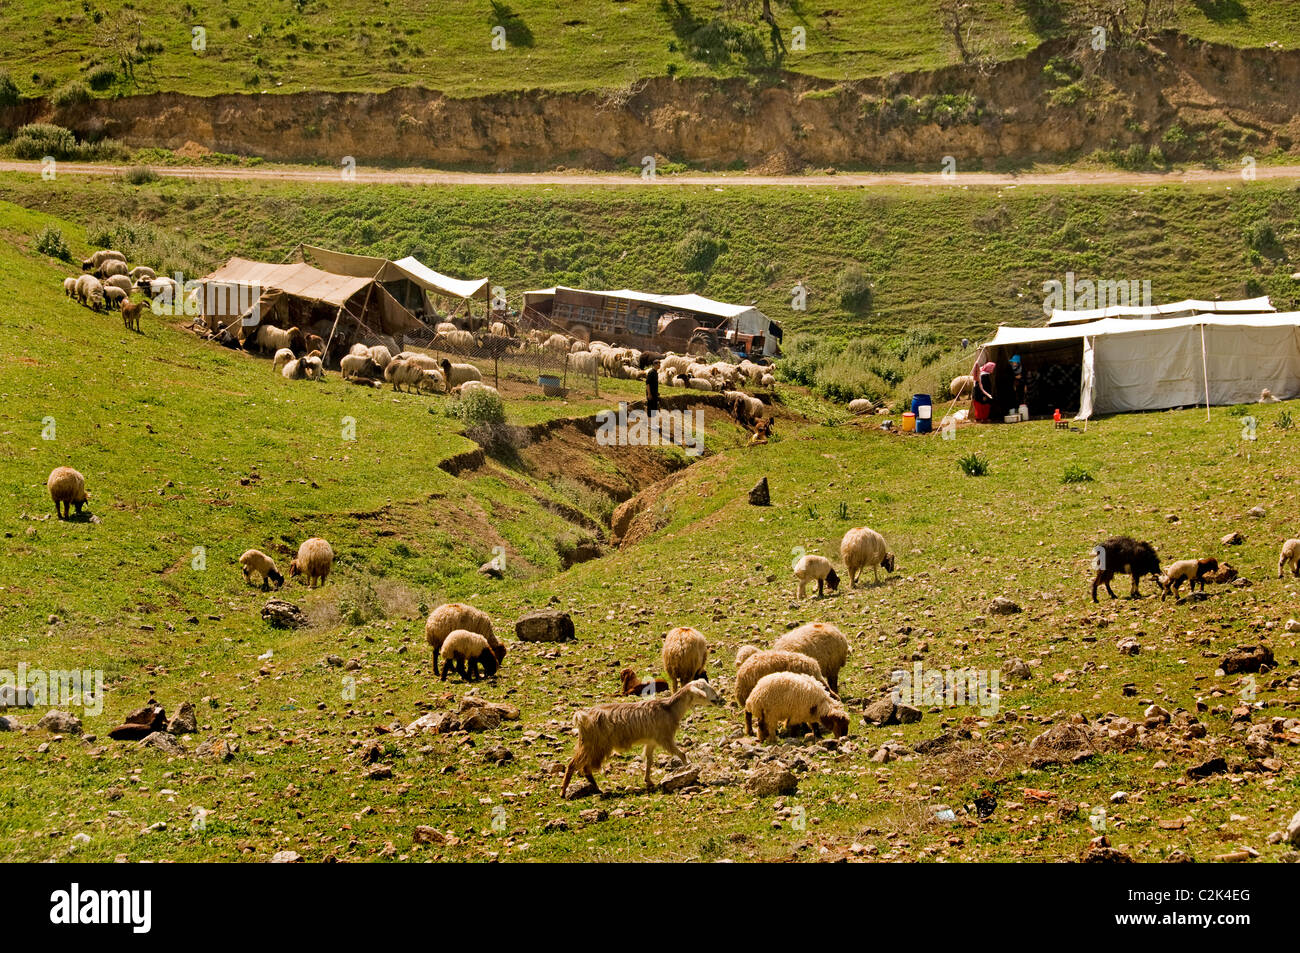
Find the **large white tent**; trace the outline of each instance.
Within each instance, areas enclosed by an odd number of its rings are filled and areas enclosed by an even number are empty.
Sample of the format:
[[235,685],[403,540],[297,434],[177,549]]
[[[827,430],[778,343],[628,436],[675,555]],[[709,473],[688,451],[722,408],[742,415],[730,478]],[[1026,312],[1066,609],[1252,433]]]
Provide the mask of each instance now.
[[1199,314],[1185,317],[1142,319],[1106,318],[1082,324],[1032,328],[1001,326],[993,340],[984,345],[977,363],[992,361],[1001,366],[1015,353],[1032,369],[1034,356],[1049,355],[1054,362],[1079,365],[1079,420],[1098,414],[1161,409],[1183,406],[1232,404],[1256,401],[1266,387],[1278,400],[1300,396],[1300,312],[1243,315]]
[[1215,314],[1258,314],[1276,311],[1267,295],[1258,298],[1224,301],[1211,301],[1192,299],[1159,305],[1142,306],[1136,305],[1114,305],[1102,308],[1074,310],[1054,309],[1049,320],[1049,326],[1087,322],[1107,318],[1160,318],[1189,316],[1202,313]]

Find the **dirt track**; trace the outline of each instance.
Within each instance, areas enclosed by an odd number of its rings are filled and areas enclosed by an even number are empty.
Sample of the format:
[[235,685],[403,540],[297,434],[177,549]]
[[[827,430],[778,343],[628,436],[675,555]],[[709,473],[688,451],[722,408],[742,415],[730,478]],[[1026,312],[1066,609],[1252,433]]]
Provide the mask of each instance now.
[[[1239,169],[1197,170],[1166,173],[1142,173],[1111,171],[1070,171],[1054,173],[958,173],[950,177],[935,173],[865,173],[822,175],[796,175],[696,174],[661,176],[651,182],[634,175],[567,173],[476,173],[367,170],[358,168],[351,179],[343,179],[342,172],[308,167],[255,167],[251,168],[155,167],[158,175],[193,179],[286,181],[346,184],[389,184],[439,186],[602,186],[640,188],[672,186],[714,187],[757,186],[794,187],[878,187],[901,186],[945,187],[984,186],[1045,186],[1052,187],[1118,185],[1146,186],[1221,183],[1244,183]],[[125,173],[130,165],[58,163],[58,175],[112,175]],[[1257,167],[1255,180],[1300,180],[1300,166]],[[40,162],[0,161],[0,172],[41,173]]]

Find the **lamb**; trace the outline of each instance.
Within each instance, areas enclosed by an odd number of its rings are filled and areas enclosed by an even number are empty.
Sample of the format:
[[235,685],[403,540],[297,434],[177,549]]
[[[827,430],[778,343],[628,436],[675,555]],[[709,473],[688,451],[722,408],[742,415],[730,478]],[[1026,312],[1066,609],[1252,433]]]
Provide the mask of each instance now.
[[305,341],[301,331],[296,327],[281,329],[271,325],[261,324],[258,329],[255,339],[256,344],[261,351],[273,353],[283,348],[289,349],[296,354],[306,352]]
[[815,579],[818,586],[818,597],[824,597],[826,586],[834,593],[838,588],[839,578],[830,561],[823,556],[812,554],[805,554],[795,563],[794,572],[797,582],[797,598],[802,599],[806,596],[806,585]]
[[102,282],[105,288],[114,287],[118,288],[129,296],[134,289],[131,279],[124,275],[115,275],[106,279]]
[[[375,379],[382,375],[382,371],[367,353],[360,354],[350,353],[340,359],[340,370],[344,379],[363,378]],[[277,352],[277,360],[280,354],[285,352]]]
[[307,379],[321,380],[324,373],[321,358],[314,353],[299,359],[291,360],[284,364],[280,372],[283,377],[296,380]]
[[[815,659],[798,652],[772,650],[762,651],[753,650],[738,667],[735,683],[735,698],[740,707],[745,710],[748,698],[759,681],[767,675],[777,672],[794,672],[816,678],[822,685],[826,684],[819,665]],[[752,714],[746,709],[746,735],[753,735]]]
[[278,349],[275,353],[273,359],[273,372],[280,372],[285,365],[295,360],[294,355],[292,350],[286,347]]
[[648,681],[641,681],[634,669],[628,667],[620,671],[621,695],[625,696],[634,695],[644,698],[653,697],[658,694],[670,692],[669,683],[661,679],[652,679]]
[[949,393],[952,398],[959,399],[973,393],[975,381],[973,375],[962,375],[953,378],[950,383]]
[[409,388],[413,391],[418,388],[423,379],[424,369],[415,363],[399,357],[394,359],[388,364],[383,373],[384,379],[392,384],[394,391],[404,388]]
[[888,551],[885,541],[879,533],[867,527],[857,527],[847,531],[841,541],[840,554],[849,575],[851,587],[856,588],[858,575],[866,567],[872,568],[875,583],[879,583],[878,570],[882,566],[891,574],[895,569],[895,559],[893,553]]
[[165,277],[144,278],[138,279],[136,284],[144,293],[148,297],[152,299],[162,298],[164,303],[169,303],[175,300],[177,292],[177,286],[175,280]]
[[797,627],[778,638],[772,646],[773,650],[796,652],[806,655],[817,662],[830,690],[838,693],[838,674],[845,664],[850,653],[849,641],[836,626],[830,623],[814,622]]
[[306,584],[313,588],[318,584],[323,586],[331,570],[334,556],[331,546],[323,538],[313,537],[304,541],[300,546],[296,558],[290,562],[289,573],[290,577],[295,577],[301,574],[306,576]]
[[262,577],[261,590],[269,591],[271,581],[275,583],[277,589],[283,586],[284,578],[278,571],[273,560],[260,550],[251,549],[244,552],[239,559],[246,582],[251,582],[251,573],[259,573]]
[[1206,574],[1217,572],[1219,567],[1216,558],[1198,559],[1179,560],[1170,565],[1166,571],[1158,577],[1158,584],[1162,591],[1161,602],[1172,592],[1176,599],[1180,599],[1179,588],[1184,581],[1190,581],[1189,592],[1194,592],[1199,582],[1200,591],[1204,591]]
[[476,391],[483,391],[500,396],[499,391],[494,387],[477,380],[470,380],[457,388],[460,397],[464,397]]
[[96,301],[102,304],[104,300],[104,286],[97,277],[85,273],[77,278],[74,287],[75,296],[80,303],[98,310]]
[[704,703],[720,704],[722,699],[705,679],[689,681],[670,695],[629,702],[603,703],[574,713],[574,723],[578,733],[578,741],[563,778],[561,796],[565,796],[571,778],[575,772],[581,773],[599,794],[592,771],[599,770],[611,753],[645,744],[645,778],[647,790],[654,790],[651,772],[654,748],[661,747],[685,764],[689,763],[685,754],[676,745],[674,739],[681,722],[691,708]]
[[110,310],[116,308],[120,309],[121,304],[126,300],[128,294],[119,288],[115,287],[105,287],[104,292],[107,305]]
[[426,642],[433,648],[434,675],[438,674],[438,659],[443,642],[452,631],[465,630],[482,635],[492,647],[499,663],[506,654],[505,646],[495,636],[490,618],[487,614],[472,606],[461,603],[447,603],[435,608],[427,618],[425,629]]
[[1132,578],[1131,598],[1140,598],[1139,581],[1142,576],[1148,574],[1159,577],[1161,570],[1157,553],[1149,542],[1139,542],[1127,536],[1109,538],[1094,549],[1096,574],[1092,586],[1092,601],[1097,602],[1097,588],[1103,584],[1112,599],[1116,598],[1110,585],[1111,580],[1117,572],[1129,573]]
[[453,364],[448,360],[444,359],[441,364],[441,368],[447,388],[455,387],[470,381],[482,381],[482,375],[478,368],[472,364],[464,363]]
[[439,654],[442,660],[441,680],[445,680],[452,668],[466,681],[474,681],[478,676],[478,670],[481,665],[485,677],[494,676],[505,654],[505,647],[500,644],[494,649],[481,634],[462,629],[458,629],[449,633],[441,645]]
[[789,729],[797,725],[809,725],[815,736],[820,734],[820,728],[825,727],[837,738],[848,734],[849,722],[847,712],[817,679],[801,673],[782,671],[763,676],[750,692],[746,705],[747,719],[757,720],[757,738],[762,741],[775,736],[778,725],[784,721]]
[[72,298],[76,293],[77,277],[68,277],[63,280],[63,285],[65,296]]
[[679,685],[697,679],[707,679],[706,667],[709,648],[706,640],[702,633],[692,627],[677,627],[667,632],[661,653],[662,661],[671,683],[672,690],[676,691]]
[[[446,392],[446,380],[441,370],[422,369],[420,381],[417,385],[417,391],[427,391],[431,393]],[[494,392],[496,388],[489,388]]]
[[140,316],[143,311],[145,306],[143,302],[133,302],[129,300],[122,301],[121,310],[122,316],[125,329],[140,332]]
[[1300,539],[1290,538],[1283,543],[1278,565],[1278,579],[1283,578],[1283,567],[1290,567],[1293,576],[1300,577]]
[[84,476],[78,471],[70,467],[60,466],[52,471],[47,480],[47,488],[55,505],[57,519],[71,519],[74,506],[79,517],[84,506],[88,501]]
[[132,282],[138,282],[141,278],[152,279],[156,277],[156,272],[152,268],[145,266],[137,266],[129,271],[129,277]]

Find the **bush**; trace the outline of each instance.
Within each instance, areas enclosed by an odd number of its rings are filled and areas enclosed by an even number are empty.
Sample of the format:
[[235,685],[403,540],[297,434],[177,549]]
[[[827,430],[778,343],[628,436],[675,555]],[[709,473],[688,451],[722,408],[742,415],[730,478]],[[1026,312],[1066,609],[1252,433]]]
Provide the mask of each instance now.
[[108,89],[117,78],[115,70],[107,64],[100,64],[92,67],[86,72],[85,79],[92,90],[101,91]]
[[21,159],[40,159],[48,155],[59,159],[72,158],[78,149],[75,137],[70,130],[53,124],[37,123],[21,127],[16,134],[11,147],[15,156]]
[[1286,430],[1290,430],[1294,427],[1292,416],[1289,410],[1283,410],[1274,421],[1274,426],[1279,429]]
[[1078,463],[1073,463],[1066,466],[1063,474],[1062,481],[1063,484],[1076,484],[1088,482],[1092,482],[1094,478],[1088,470]]
[[36,250],[41,253],[60,260],[69,262],[73,260],[70,250],[60,230],[46,225],[37,236],[35,244]]
[[157,173],[150,167],[142,165],[137,165],[129,168],[123,173],[123,177],[128,184],[135,185],[141,185],[157,181],[159,177]]
[[870,311],[872,303],[872,288],[869,278],[860,266],[854,264],[846,267],[840,274],[837,281],[837,287],[841,306],[849,312],[858,314]]
[[20,98],[20,94],[8,71],[0,70],[0,107],[12,106],[17,104]]
[[72,80],[54,92],[51,96],[51,103],[56,107],[61,108],[81,104],[89,101],[91,97],[90,89],[85,82],[78,80]]
[[499,394],[481,389],[476,389],[463,396],[451,406],[449,412],[468,426],[482,425],[495,426],[504,424],[506,419],[504,403]]
[[1261,221],[1253,223],[1244,230],[1244,239],[1247,246],[1251,249],[1267,257],[1274,258],[1281,257],[1283,251],[1273,227],[1270,223]]
[[699,229],[692,229],[677,244],[676,251],[679,262],[683,270],[690,272],[705,272],[711,268],[721,250],[720,244],[707,233]]
[[973,452],[958,459],[958,466],[966,475],[974,477],[986,475],[989,471],[988,461]]

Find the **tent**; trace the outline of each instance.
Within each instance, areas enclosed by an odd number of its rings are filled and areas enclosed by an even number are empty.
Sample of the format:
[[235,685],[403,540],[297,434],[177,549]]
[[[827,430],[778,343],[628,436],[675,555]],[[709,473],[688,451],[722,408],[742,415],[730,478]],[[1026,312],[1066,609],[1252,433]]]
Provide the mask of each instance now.
[[1276,311],[1267,295],[1258,298],[1229,301],[1210,301],[1191,299],[1162,305],[1146,306],[1115,305],[1104,308],[1073,310],[1054,309],[1049,320],[1049,326],[1078,323],[1114,317],[1125,318],[1147,318],[1191,316],[1197,314],[1256,314]]
[[429,268],[412,256],[394,262],[383,258],[343,253],[301,243],[296,250],[304,261],[308,261],[325,270],[336,274],[372,278],[382,283],[387,291],[409,311],[434,311],[432,299],[438,297],[468,301],[472,299],[490,300],[489,279],[465,280],[448,277]]
[[[1254,402],[1267,387],[1278,400],[1300,396],[1300,312],[1240,315],[1199,314],[1185,317],[1141,319],[1105,318],[1087,323],[1045,328],[1000,327],[994,338],[982,347],[976,364],[993,361],[1002,372],[1012,354],[1019,354],[1031,380],[1047,378],[1047,386],[1029,396],[1031,413],[1049,413],[1052,406],[1077,410],[1076,419],[1086,420],[1094,414],[1151,410],[1202,404],[1215,405]],[[999,392],[1005,393],[1000,379],[994,383]],[[1056,381],[1067,380],[1068,393]]]

